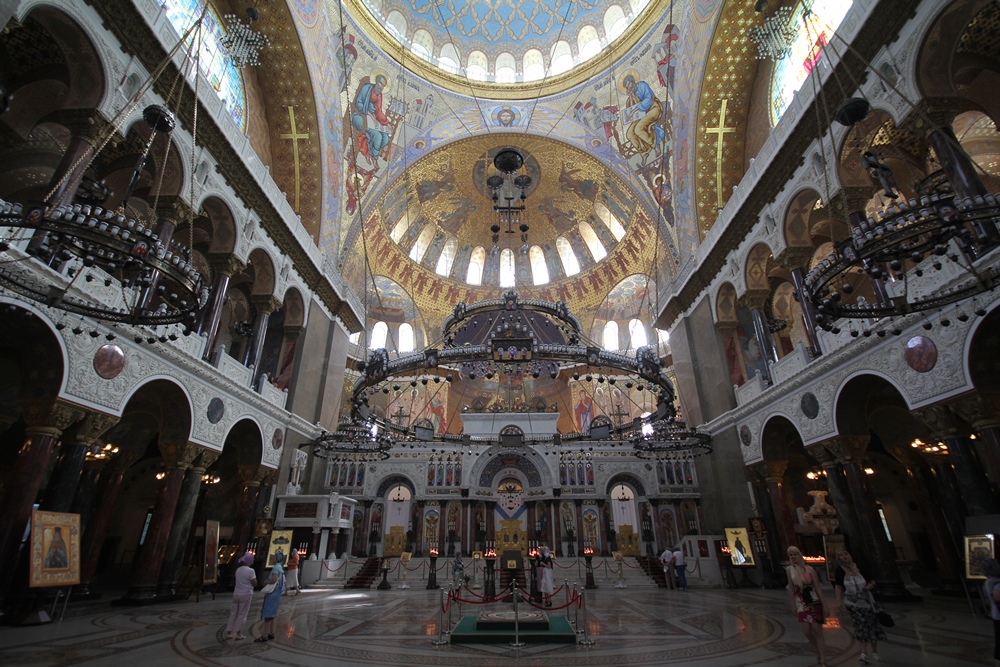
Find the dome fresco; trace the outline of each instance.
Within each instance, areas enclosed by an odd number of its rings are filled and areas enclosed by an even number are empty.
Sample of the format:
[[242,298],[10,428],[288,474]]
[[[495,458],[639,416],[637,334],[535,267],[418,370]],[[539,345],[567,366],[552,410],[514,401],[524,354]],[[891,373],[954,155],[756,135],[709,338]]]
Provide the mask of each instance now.
[[628,30],[634,24],[646,26],[658,17],[653,11],[646,11],[649,0],[580,0],[574,3],[563,0],[447,0],[440,2],[425,0],[347,0],[354,18],[369,19],[365,27],[375,31],[384,43],[394,43],[403,48],[398,59],[412,69],[425,62],[451,76],[451,89],[467,94],[471,83],[528,84],[570,72],[614,45],[628,48],[643,34],[644,30]]

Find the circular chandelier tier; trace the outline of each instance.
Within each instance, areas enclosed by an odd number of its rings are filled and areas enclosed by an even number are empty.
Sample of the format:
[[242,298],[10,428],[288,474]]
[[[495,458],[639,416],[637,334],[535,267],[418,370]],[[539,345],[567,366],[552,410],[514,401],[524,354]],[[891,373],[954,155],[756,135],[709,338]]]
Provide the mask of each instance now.
[[633,435],[631,439],[635,455],[640,458],[653,459],[677,452],[690,452],[695,456],[712,452],[712,441],[710,435],[687,427],[684,421],[677,419],[655,421]]
[[[112,210],[86,204],[61,205],[48,212],[43,204],[24,205],[0,200],[0,250],[9,260],[0,264],[0,285],[23,297],[72,313],[104,321],[140,326],[154,326],[183,323],[190,328],[198,311],[207,300],[207,292],[200,274],[190,263],[189,249],[173,242],[165,243],[147,226]],[[31,256],[39,261],[31,263],[19,261]]]
[[[656,401],[656,409],[644,417],[612,423],[599,415],[586,433],[554,434],[549,437],[522,437],[518,444],[541,445],[578,440],[605,441],[609,443],[630,442],[644,430],[669,432],[675,423],[674,388],[654,347],[642,346],[631,356],[584,344],[579,322],[562,302],[552,303],[534,299],[522,299],[513,290],[500,297],[471,304],[459,303],[444,323],[442,343],[392,360],[386,349],[371,350],[368,360],[357,363],[362,374],[353,387],[352,422],[359,429],[375,428],[401,442],[448,442],[493,445],[504,440],[500,437],[439,433],[418,422],[412,426],[374,415],[369,408],[369,395],[397,392],[405,385],[452,383],[455,379],[485,382],[496,376],[539,378],[543,373],[555,381],[564,370],[566,379],[612,385],[620,383],[626,390],[649,391]],[[503,406],[490,412],[526,412],[514,406]]]
[[393,443],[392,439],[384,435],[376,433],[368,427],[347,422],[341,422],[336,431],[331,432],[323,431],[319,437],[314,441],[314,455],[326,457],[345,455],[355,455],[360,457],[362,461],[375,460],[385,460],[389,458]]
[[[994,246],[985,230],[1000,220],[1000,198],[995,195],[958,198],[953,194],[934,193],[915,199],[893,202],[875,217],[870,217],[856,226],[850,237],[836,244],[835,251],[817,264],[806,276],[805,288],[817,314],[817,322],[827,331],[835,329],[834,321],[839,318],[882,318],[941,308],[993,289],[1000,274],[1000,267],[986,259]],[[853,281],[861,272],[884,283],[886,297],[871,303],[855,295]]]

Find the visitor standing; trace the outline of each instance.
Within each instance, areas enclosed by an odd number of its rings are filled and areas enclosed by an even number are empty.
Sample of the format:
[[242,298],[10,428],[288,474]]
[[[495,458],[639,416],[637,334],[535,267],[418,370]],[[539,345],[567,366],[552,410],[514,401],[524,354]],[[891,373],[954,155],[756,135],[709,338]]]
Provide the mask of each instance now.
[[238,560],[239,566],[235,574],[235,589],[233,594],[231,610],[226,630],[226,639],[242,640],[246,638],[242,633],[242,629],[251,604],[253,589],[257,586],[256,574],[252,567],[254,556],[251,552],[247,552]]
[[805,636],[817,651],[820,667],[826,667],[825,657],[826,653],[825,640],[823,633],[825,603],[818,575],[812,567],[806,565],[802,554],[798,547],[790,546],[787,550],[789,561],[787,571],[789,582],[788,588],[791,607]]
[[877,662],[881,660],[877,650],[877,641],[887,638],[878,621],[871,592],[875,585],[863,577],[849,552],[845,549],[838,549],[836,553],[838,565],[835,577],[836,609],[846,609],[852,621],[854,639],[862,645],[861,662],[868,663],[868,653],[865,649],[870,645],[871,658]]
[[995,559],[989,558],[981,561],[981,571],[987,578],[984,584],[984,591],[990,603],[991,617],[993,621],[994,633],[994,658],[1000,666],[1000,563]]
[[538,561],[538,567],[537,578],[539,591],[545,600],[545,607],[552,607],[552,597],[554,593],[553,561],[548,546],[541,546]]
[[261,615],[264,624],[261,635],[253,641],[260,643],[275,639],[274,620],[277,615],[283,590],[285,586],[285,575],[283,566],[284,554],[279,551],[275,556],[276,563],[262,591],[265,595]]
[[681,545],[678,543],[673,552],[672,558],[677,580],[678,588],[681,590],[687,590],[686,570],[685,557]]
[[282,595],[286,595],[294,589],[296,594],[301,592],[299,581],[299,561],[300,557],[297,549],[293,548],[290,553],[287,565],[286,589]]
[[673,555],[672,548],[668,547],[660,554],[659,559],[662,565],[666,586],[671,589],[675,587],[672,569]]

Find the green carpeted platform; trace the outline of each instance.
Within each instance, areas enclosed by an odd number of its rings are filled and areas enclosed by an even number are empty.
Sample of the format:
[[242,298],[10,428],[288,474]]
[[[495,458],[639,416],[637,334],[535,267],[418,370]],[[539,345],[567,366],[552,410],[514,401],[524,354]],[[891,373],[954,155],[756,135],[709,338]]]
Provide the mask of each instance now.
[[[468,615],[463,617],[451,633],[451,643],[460,644],[486,644],[505,643],[514,641],[515,637],[513,626],[507,627],[499,624],[477,628],[477,615]],[[553,616],[548,618],[549,624],[548,629],[527,629],[522,626],[519,633],[520,641],[527,643],[558,643],[575,644],[577,639],[576,633],[566,618],[562,616]]]

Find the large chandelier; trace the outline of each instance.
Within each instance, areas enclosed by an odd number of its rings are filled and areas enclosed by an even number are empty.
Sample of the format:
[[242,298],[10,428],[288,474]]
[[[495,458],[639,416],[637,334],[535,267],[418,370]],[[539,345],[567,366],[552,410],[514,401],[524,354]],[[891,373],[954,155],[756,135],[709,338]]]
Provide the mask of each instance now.
[[486,182],[493,204],[493,210],[497,215],[491,227],[493,247],[491,251],[495,254],[499,252],[500,234],[520,234],[521,254],[527,254],[528,250],[527,244],[529,227],[522,215],[526,209],[525,202],[528,190],[533,180],[531,176],[521,172],[524,165],[524,156],[514,148],[504,148],[495,155],[493,162],[497,172],[489,177]]
[[356,455],[363,461],[376,460],[385,460],[389,458],[393,442],[391,438],[379,432],[378,427],[370,424],[356,424],[349,421],[343,421],[338,426],[337,430],[332,432],[323,431],[313,444],[313,450],[315,455],[327,458],[345,455]]
[[749,29],[748,36],[757,48],[756,59],[761,60],[767,59],[782,60],[789,55],[797,34],[797,30],[792,24],[793,9],[788,6],[782,6],[770,17],[766,16],[767,3],[763,0],[758,0],[754,8],[759,12],[764,12],[765,17],[762,23]]
[[[150,151],[158,135],[168,136],[177,124],[171,111],[157,104],[146,106],[141,116],[151,132],[118,207],[106,207],[110,192],[104,184],[85,176],[71,203],[51,203],[60,182],[44,202],[0,201],[0,290],[72,314],[104,322],[154,328],[165,325],[182,324],[186,335],[190,333],[200,308],[206,303],[208,294],[201,275],[191,264],[190,243],[186,246],[159,236],[153,223],[128,216],[128,202],[151,158]],[[107,145],[185,41],[202,24],[199,19],[119,113],[102,138],[89,162]],[[152,337],[136,336],[137,342],[167,340],[168,336]],[[188,52],[189,62],[196,68],[199,54]],[[89,168],[90,162],[80,166],[82,172]]]
[[252,29],[252,24],[260,18],[258,10],[253,7],[248,7],[246,11],[248,22],[244,23],[241,19],[234,14],[226,14],[224,18],[226,25],[226,30],[220,39],[220,44],[224,47],[232,65],[238,69],[248,66],[259,66],[261,52],[270,44],[266,35]]
[[711,435],[687,427],[683,420],[672,418],[668,419],[657,420],[639,429],[631,439],[635,454],[638,458],[655,459],[670,453],[688,451],[695,455],[706,454],[712,451]]

